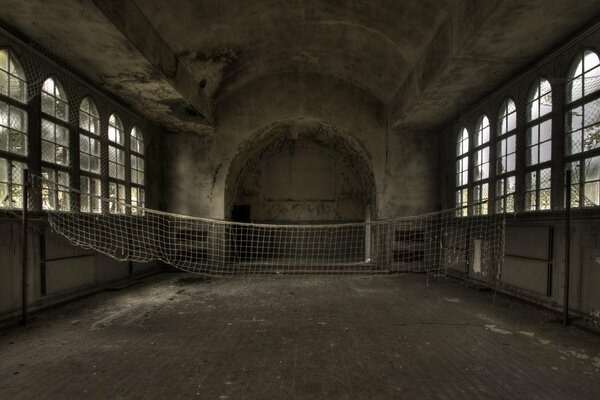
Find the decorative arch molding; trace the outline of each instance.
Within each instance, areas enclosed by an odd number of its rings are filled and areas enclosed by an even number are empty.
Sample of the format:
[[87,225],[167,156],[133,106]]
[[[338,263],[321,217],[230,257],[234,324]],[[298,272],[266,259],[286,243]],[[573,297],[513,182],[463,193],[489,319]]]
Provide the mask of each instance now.
[[254,163],[267,153],[272,154],[293,148],[296,143],[300,141],[311,143],[315,146],[313,150],[317,147],[331,156],[335,155],[343,160],[344,168],[350,168],[358,181],[364,189],[361,193],[356,193],[362,203],[369,208],[371,215],[375,215],[376,208],[377,194],[374,174],[369,155],[360,143],[349,134],[339,130],[336,126],[321,120],[301,118],[293,118],[274,122],[261,128],[240,143],[233,156],[225,179],[224,198],[224,212],[226,218],[231,218],[234,205],[240,194],[241,186],[246,174]]

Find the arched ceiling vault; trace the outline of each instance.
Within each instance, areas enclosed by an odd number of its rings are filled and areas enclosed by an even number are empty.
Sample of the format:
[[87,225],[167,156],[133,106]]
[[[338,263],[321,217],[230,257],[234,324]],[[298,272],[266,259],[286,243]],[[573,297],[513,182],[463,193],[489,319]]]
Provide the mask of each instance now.
[[112,92],[149,119],[173,131],[214,132],[214,104],[237,93],[241,88],[271,75],[316,73],[347,82],[368,92],[388,107],[389,126],[416,125],[420,128],[436,127],[568,38],[600,15],[600,0],[477,0],[160,0],[4,0],[0,12],[0,25],[38,44],[72,64],[91,80]]
[[[364,88],[385,103],[389,102],[423,50],[423,45],[431,41],[440,25],[447,20],[454,0],[432,0],[410,1],[384,0],[336,1],[306,0],[229,1],[223,2],[191,1],[174,9],[170,3],[160,0],[137,1],[142,11],[176,54],[200,61],[211,55],[230,51],[231,57],[219,83],[219,95],[223,96],[257,78],[292,70],[315,70],[352,83]],[[195,63],[196,73],[201,76],[202,63]]]

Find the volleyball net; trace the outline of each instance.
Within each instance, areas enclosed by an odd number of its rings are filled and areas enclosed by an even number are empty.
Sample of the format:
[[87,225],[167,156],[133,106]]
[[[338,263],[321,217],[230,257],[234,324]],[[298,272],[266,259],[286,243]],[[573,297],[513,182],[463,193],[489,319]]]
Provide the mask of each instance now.
[[[115,199],[94,196],[34,175],[30,183],[33,197],[58,197],[62,192],[62,201],[71,203],[70,212],[48,212],[47,217],[52,230],[63,236],[75,246],[96,251],[121,261],[147,262],[160,261],[187,272],[213,276],[238,276],[268,274],[358,274],[367,275],[400,272],[423,272],[446,274],[450,268],[463,270],[465,265],[474,264],[488,277],[498,276],[504,250],[504,215],[461,217],[455,209],[412,217],[356,223],[324,224],[255,224],[200,218],[163,212],[120,202]],[[94,203],[96,212],[77,212],[82,201]]]

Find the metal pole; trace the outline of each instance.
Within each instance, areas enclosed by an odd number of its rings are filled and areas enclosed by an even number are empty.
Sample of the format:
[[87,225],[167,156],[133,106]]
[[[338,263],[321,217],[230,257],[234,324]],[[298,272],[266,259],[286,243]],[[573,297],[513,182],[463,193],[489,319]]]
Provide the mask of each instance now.
[[571,222],[570,218],[571,200],[571,170],[566,170],[566,193],[565,216],[565,254],[564,277],[564,288],[563,311],[563,324],[568,327],[569,324],[569,299],[570,277],[570,261],[571,239]]
[[27,321],[28,291],[28,233],[27,235],[28,227],[28,209],[29,175],[29,170],[25,168],[23,177],[22,220],[22,324],[25,325]]
[[371,218],[370,207],[368,206],[366,207],[365,216],[365,245],[364,243],[365,249],[365,262],[369,263],[371,260],[371,224],[370,226]]

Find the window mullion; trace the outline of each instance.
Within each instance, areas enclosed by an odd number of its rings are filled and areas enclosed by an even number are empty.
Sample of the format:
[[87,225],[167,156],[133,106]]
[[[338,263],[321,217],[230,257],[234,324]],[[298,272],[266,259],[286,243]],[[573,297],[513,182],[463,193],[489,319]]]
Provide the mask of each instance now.
[[[100,171],[101,177],[101,196],[106,199],[109,198],[109,153],[108,126],[108,121],[102,118],[101,117],[100,124],[100,133],[99,137],[101,149],[101,161],[100,159],[101,167]],[[109,202],[103,202],[101,206],[102,207],[101,214],[109,214]]]
[[523,102],[522,98],[518,98],[515,103],[517,111],[516,128],[514,132],[516,136],[516,156],[515,171],[512,172],[515,176],[515,187],[514,210],[516,212],[521,212],[525,210],[525,196],[527,188],[525,180],[526,176],[525,169],[526,162],[525,158],[526,136],[526,102]]
[[[127,204],[131,204],[131,189],[132,185],[131,178],[131,134],[130,130],[124,129],[124,150],[125,186],[125,200]],[[129,215],[131,214],[131,209],[126,207],[125,213]],[[125,134],[125,132],[130,132],[129,134]]]
[[[69,159],[70,171],[70,186],[74,188],[80,189],[80,162],[79,131],[78,127],[79,123],[79,117],[74,118],[69,118],[70,122],[69,127],[69,135],[70,155]],[[76,212],[81,212],[81,200],[79,191],[71,192],[71,211]],[[75,110],[72,104],[69,104],[69,110]],[[73,112],[74,115],[78,113]]]
[[466,185],[468,202],[467,203],[467,216],[473,216],[474,192],[474,180],[475,176],[474,167],[474,151],[473,146],[474,138],[474,134],[468,134],[467,144],[468,149],[466,154],[467,156],[467,176],[468,176]]
[[496,181],[497,183],[496,159],[498,139],[497,122],[497,115],[491,114],[490,117],[490,123],[489,127],[490,131],[490,140],[489,144],[490,152],[489,178],[488,193],[488,213],[492,214],[496,214]]
[[[29,102],[28,107],[29,111],[28,116],[28,167],[31,175],[38,176],[42,176],[41,124],[42,124],[41,101],[41,94],[40,90],[35,90],[35,94]],[[29,205],[32,210],[42,210],[42,201],[41,182],[34,180],[34,190],[29,191],[31,200]]]

